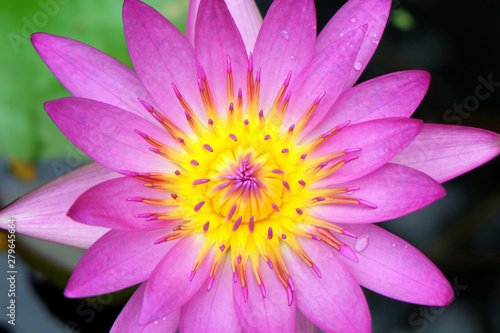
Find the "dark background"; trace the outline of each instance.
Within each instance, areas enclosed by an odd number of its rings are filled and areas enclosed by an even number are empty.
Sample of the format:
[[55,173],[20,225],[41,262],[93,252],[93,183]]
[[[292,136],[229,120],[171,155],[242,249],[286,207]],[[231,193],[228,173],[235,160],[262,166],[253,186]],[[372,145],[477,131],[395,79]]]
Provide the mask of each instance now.
[[[379,224],[417,247],[435,263],[452,283],[456,298],[447,308],[424,307],[393,300],[365,290],[372,315],[374,332],[414,333],[455,332],[500,332],[500,158],[444,184],[448,195],[425,209],[397,220]],[[359,82],[391,72],[412,69],[423,69],[431,72],[432,80],[428,94],[414,116],[428,122],[478,127],[500,133],[500,88],[470,112],[461,115],[452,111],[455,105],[461,105],[470,96],[474,96],[480,77],[500,82],[499,49],[500,29],[497,19],[500,12],[500,3],[496,1],[394,0],[389,22],[378,49]],[[3,62],[0,72],[0,192],[0,207],[27,191],[86,161],[58,132],[43,111],[43,102],[68,95],[38,58],[31,46],[20,44],[15,48],[7,37],[10,31],[21,36],[25,18],[29,20],[42,9],[38,1],[23,1],[23,6],[11,0],[0,4],[0,33],[1,43],[0,58]],[[16,329],[6,324],[5,316],[0,322],[0,332],[107,332],[124,303],[127,295],[114,294],[88,301],[64,299],[61,291],[72,267],[81,253],[73,253],[63,264],[55,260],[69,252],[63,247],[44,249],[48,255],[38,256],[40,243],[33,244],[27,239],[20,239],[17,244],[23,253],[19,268],[19,305]],[[129,64],[120,21],[121,1],[103,3],[91,0],[59,0],[60,10],[37,30],[71,37],[88,43]],[[147,1],[183,29],[187,1]],[[325,1],[316,1],[319,31],[345,1]],[[264,13],[271,1],[256,1]],[[1,283],[1,308],[4,304],[6,285]]]

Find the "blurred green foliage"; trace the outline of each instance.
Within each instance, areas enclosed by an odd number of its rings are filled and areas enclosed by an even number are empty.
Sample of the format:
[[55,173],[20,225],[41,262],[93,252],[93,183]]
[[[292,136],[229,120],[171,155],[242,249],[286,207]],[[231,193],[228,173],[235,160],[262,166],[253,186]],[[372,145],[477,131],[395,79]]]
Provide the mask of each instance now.
[[[1,65],[0,76],[0,156],[24,160],[26,162],[38,162],[42,160],[63,157],[68,151],[64,148],[72,145],[55,126],[43,110],[43,102],[70,95],[48,69],[33,48],[29,39],[33,32],[44,32],[76,39],[95,47],[121,61],[131,66],[126,47],[121,16],[122,1],[80,0],[21,0],[2,0],[0,7],[0,61]],[[182,31],[185,30],[188,2],[184,0],[146,0],[145,2],[157,9]]]

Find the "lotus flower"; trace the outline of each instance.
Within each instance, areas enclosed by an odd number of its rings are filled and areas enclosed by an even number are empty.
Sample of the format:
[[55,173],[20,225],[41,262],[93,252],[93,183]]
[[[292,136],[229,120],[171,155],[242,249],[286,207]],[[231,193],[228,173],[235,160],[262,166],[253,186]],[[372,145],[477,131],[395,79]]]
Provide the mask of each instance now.
[[382,76],[353,87],[380,41],[391,4],[389,0],[349,0],[317,37],[313,0],[275,0],[263,22],[253,1],[235,0],[191,0],[186,37],[150,6],[136,0],[125,0],[123,11],[125,35],[135,72],[94,48],[67,38],[35,33],[33,45],[55,75],[75,97],[46,102],[45,108],[54,122],[75,145],[96,161],[65,175],[28,194],[1,211],[3,228],[10,216],[16,219],[18,232],[55,242],[88,249],[73,273],[65,291],[66,297],[82,297],[108,293],[141,283],[114,324],[112,332],[173,332],[179,327],[186,332],[318,332],[371,332],[370,313],[360,285],[376,292],[406,302],[436,306],[449,304],[453,297],[452,287],[442,273],[417,249],[372,223],[396,218],[421,208],[446,195],[441,183],[493,159],[500,152],[500,135],[479,129],[441,125],[427,125],[410,117],[428,89],[430,74],[416,69]]

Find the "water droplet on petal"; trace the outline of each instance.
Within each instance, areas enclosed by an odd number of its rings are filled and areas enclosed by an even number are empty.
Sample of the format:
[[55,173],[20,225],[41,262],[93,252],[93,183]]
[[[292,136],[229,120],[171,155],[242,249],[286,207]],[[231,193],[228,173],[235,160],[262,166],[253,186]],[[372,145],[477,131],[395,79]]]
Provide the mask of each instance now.
[[408,245],[406,244],[404,246],[406,250],[408,247]]
[[351,22],[354,23],[356,22],[356,20],[353,16],[353,18],[351,18]]
[[313,28],[312,29],[315,31],[317,30],[317,26],[315,25],[311,27]]
[[354,64],[354,69],[358,71],[362,69],[363,66],[361,62],[357,61]]
[[372,42],[376,45],[380,44],[379,43],[379,40],[375,40]]
[[392,247],[395,248],[396,247],[396,243],[392,243]]
[[289,34],[286,30],[282,30],[281,33],[282,37],[286,40],[289,40],[290,38]]
[[373,37],[375,37],[376,39],[377,35],[376,32],[375,34],[374,32]]
[[158,325],[160,323],[156,320],[152,323],[154,323],[154,325]]
[[362,252],[368,247],[369,243],[369,234],[365,233],[363,233],[357,238],[354,247],[355,251],[359,253]]
[[342,37],[344,36],[344,33],[340,33],[339,36]]
[[290,55],[290,57],[293,61],[295,59],[294,55]]

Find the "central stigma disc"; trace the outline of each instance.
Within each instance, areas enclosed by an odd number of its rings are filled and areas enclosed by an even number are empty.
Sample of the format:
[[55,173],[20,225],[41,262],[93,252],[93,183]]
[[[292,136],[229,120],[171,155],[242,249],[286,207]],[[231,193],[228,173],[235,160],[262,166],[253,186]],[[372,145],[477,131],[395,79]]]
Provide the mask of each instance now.
[[248,221],[252,215],[255,220],[264,219],[281,205],[283,192],[282,175],[276,171],[280,169],[269,152],[258,152],[250,147],[238,147],[221,153],[211,164],[208,177],[213,180],[209,183],[208,194],[211,198],[214,211],[225,217],[227,221],[236,220],[241,217],[244,222]]

